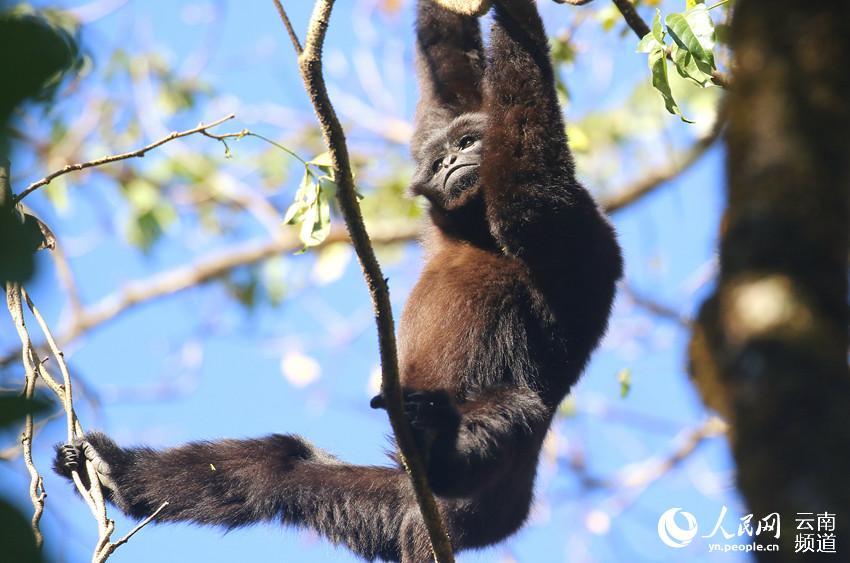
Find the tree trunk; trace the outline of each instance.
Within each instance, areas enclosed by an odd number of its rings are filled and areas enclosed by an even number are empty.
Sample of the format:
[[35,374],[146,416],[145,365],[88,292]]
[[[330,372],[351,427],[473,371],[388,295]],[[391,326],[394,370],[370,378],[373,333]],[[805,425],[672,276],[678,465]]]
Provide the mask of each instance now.
[[[769,3],[739,0],[733,22],[732,45],[736,60],[728,105],[727,158],[728,206],[722,232],[719,281],[715,293],[704,303],[691,344],[691,372],[706,403],[724,415],[731,424],[730,438],[737,466],[738,484],[756,520],[775,511],[782,515],[779,553],[756,552],[759,560],[796,561],[795,541],[797,513],[835,514],[836,551],[850,558],[850,373],[848,369],[848,191],[850,187],[850,70],[850,2],[828,0],[779,0]],[[774,536],[761,534],[756,541],[769,544]]]

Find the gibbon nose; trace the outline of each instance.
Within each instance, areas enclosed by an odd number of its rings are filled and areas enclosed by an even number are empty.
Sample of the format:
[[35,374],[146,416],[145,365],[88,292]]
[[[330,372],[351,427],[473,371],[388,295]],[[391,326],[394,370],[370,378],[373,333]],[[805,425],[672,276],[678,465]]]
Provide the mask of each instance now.
[[455,163],[457,159],[457,155],[455,154],[449,154],[444,160],[444,167],[448,168],[451,165]]

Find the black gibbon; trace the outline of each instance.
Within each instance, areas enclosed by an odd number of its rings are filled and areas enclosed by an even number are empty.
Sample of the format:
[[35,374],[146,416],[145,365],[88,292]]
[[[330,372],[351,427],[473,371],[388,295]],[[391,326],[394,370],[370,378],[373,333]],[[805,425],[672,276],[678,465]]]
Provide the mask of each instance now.
[[[498,1],[486,56],[477,18],[450,13],[431,0],[419,0],[417,20],[417,63],[421,92],[412,151],[417,167],[411,191],[428,199],[431,222],[424,235],[427,262],[401,317],[398,342],[405,408],[455,551],[490,545],[517,531],[528,515],[540,448],[558,405],[577,380],[606,327],[622,263],[614,232],[588,192],[577,182],[556,92],[546,34],[533,0]],[[276,521],[308,528],[366,558],[417,563],[432,560],[428,537],[407,475],[400,467],[350,466],[295,435],[272,435],[258,439],[199,442],[164,450],[120,447],[102,433],[91,433],[80,443],[59,449],[55,468],[66,477],[81,455],[93,461],[107,489],[108,500],[132,517],[145,518],[168,500],[157,521],[185,521],[234,528],[261,521]],[[381,395],[370,402],[376,409],[384,406]]]

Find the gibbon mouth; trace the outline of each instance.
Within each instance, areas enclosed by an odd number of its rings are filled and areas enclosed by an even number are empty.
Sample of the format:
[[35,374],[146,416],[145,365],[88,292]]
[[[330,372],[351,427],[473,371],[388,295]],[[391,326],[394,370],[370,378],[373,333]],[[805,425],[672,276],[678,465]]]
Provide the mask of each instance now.
[[460,164],[455,166],[448,171],[444,179],[443,188],[446,191],[448,184],[450,178],[455,172],[464,168],[471,167],[478,167],[479,163],[466,163]]

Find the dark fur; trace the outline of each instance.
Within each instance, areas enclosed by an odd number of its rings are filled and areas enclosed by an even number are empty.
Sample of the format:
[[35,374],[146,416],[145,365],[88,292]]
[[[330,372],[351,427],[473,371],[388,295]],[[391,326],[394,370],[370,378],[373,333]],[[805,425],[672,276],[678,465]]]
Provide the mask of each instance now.
[[[433,157],[444,158],[458,138],[450,124],[465,112],[482,112],[481,147],[464,157],[474,164],[468,178],[431,183],[450,186],[452,193],[429,195],[434,226],[426,233],[427,264],[407,303],[400,326],[400,366],[406,393],[405,409],[426,460],[429,478],[456,550],[494,544],[517,530],[527,518],[540,448],[557,406],[579,376],[604,331],[622,265],[613,230],[576,179],[555,91],[545,32],[532,0],[512,1],[517,21],[497,5],[486,65],[477,19],[449,14],[428,0],[420,0],[417,27],[421,98],[412,150],[418,164],[417,181],[428,183]],[[160,452],[145,448],[122,448],[100,433],[86,438],[106,464],[114,487],[109,499],[132,517],[145,517],[166,500],[170,503],[158,521],[191,521],[231,528],[272,519],[310,528],[366,558],[421,562],[430,561],[429,542],[406,475],[398,468],[350,466],[339,461],[296,436],[275,435],[255,440],[227,440],[191,444]],[[67,450],[57,461],[57,470],[66,475]],[[382,406],[380,395],[371,404]]]

